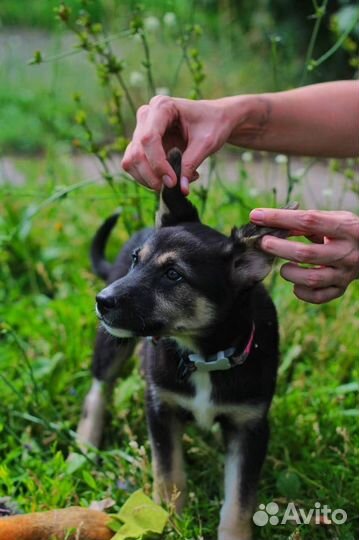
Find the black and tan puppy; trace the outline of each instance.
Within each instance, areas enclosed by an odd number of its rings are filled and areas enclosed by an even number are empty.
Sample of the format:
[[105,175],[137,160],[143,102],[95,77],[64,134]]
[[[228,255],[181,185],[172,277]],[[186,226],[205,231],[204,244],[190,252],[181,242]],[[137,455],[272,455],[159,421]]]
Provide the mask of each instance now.
[[[267,416],[275,387],[278,358],[278,328],[275,308],[261,282],[271,269],[272,258],[258,248],[258,239],[268,233],[286,237],[286,232],[247,225],[240,229],[234,229],[228,237],[200,223],[197,211],[181,193],[178,183],[174,189],[163,188],[157,221],[158,228],[140,231],[126,244],[113,266],[104,259],[104,245],[117,218],[106,220],[93,241],[92,256],[95,271],[110,283],[97,297],[97,312],[102,324],[98,334],[93,367],[95,381],[86,399],[83,416],[78,431],[81,439],[96,445],[100,442],[104,409],[104,383],[112,385],[122,363],[132,352],[138,337],[153,336],[153,342],[146,341],[144,345],[144,366],[147,383],[147,411],[149,432],[152,449],[156,499],[169,500],[175,489],[181,493],[176,503],[180,510],[185,497],[185,476],[182,452],[182,434],[186,421],[195,420],[203,428],[210,428],[214,422],[220,422],[226,447],[225,482],[225,499],[221,512],[218,536],[219,540],[249,540],[251,536],[251,519],[255,502],[256,488],[267,447],[269,432]],[[180,153],[174,150],[169,159],[179,178],[181,165]],[[107,332],[119,339],[110,340]]]

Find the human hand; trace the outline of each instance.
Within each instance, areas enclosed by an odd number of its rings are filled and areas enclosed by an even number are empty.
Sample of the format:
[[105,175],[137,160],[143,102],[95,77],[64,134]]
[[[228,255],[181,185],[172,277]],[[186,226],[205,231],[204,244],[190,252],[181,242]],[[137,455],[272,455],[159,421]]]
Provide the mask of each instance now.
[[[344,211],[322,211],[310,210],[306,211],[279,209],[254,209],[250,215],[251,222],[261,225],[283,228],[291,231],[289,236],[305,236],[314,243],[309,245],[289,240],[281,239],[267,235],[261,240],[261,247],[264,251],[293,262],[284,264],[281,269],[281,276],[294,284],[294,292],[297,297],[305,301],[317,304],[325,303],[342,295],[349,284],[359,276],[359,217],[350,212]],[[305,263],[309,267],[304,267],[297,263]]]
[[148,105],[144,105],[139,108],[137,114],[137,123],[132,140],[127,148],[122,161],[122,167],[138,181],[150,188],[159,190],[163,183],[168,187],[173,187],[177,181],[174,173],[166,158],[167,151],[176,146],[183,152],[182,159],[181,186],[182,191],[186,196],[189,192],[189,182],[197,179],[199,175],[196,170],[203,160],[222,146],[228,138],[232,130],[231,116],[223,105],[224,100],[204,100],[196,101],[179,98],[173,98],[165,96],[154,96]]

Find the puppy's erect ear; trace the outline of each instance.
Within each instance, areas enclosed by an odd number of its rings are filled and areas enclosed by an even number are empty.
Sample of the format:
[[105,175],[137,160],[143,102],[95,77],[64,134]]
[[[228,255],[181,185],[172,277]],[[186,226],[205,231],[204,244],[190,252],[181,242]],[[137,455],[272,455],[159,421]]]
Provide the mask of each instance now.
[[168,160],[175,172],[177,177],[177,182],[175,187],[171,188],[164,186],[161,191],[159,209],[156,215],[156,226],[159,227],[174,226],[186,222],[200,222],[197,210],[187,198],[182,193],[180,184],[181,170],[181,153],[179,149],[175,148],[168,153]]
[[[240,228],[232,228],[231,237],[233,249],[233,274],[235,281],[247,285],[252,285],[264,279],[270,272],[275,258],[274,256],[261,250],[260,245],[260,239],[267,234],[281,238],[287,238],[289,234],[289,230],[264,227],[249,223]],[[298,208],[298,203],[294,202],[287,205],[285,208],[294,210]]]

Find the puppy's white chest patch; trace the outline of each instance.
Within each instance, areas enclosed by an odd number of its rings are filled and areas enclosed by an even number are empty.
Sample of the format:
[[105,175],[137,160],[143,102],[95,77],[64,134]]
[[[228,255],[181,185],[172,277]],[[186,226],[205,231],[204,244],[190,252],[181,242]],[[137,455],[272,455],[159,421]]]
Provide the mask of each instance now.
[[222,403],[217,403],[212,400],[212,387],[211,378],[209,373],[197,371],[191,375],[190,381],[193,385],[195,389],[195,396],[190,396],[183,394],[175,393],[164,388],[152,386],[153,397],[171,406],[178,406],[192,413],[198,424],[203,428],[210,429],[218,416],[222,415],[226,415],[237,425],[245,423],[249,421],[255,421],[262,417],[266,408],[265,403],[252,404],[244,403],[240,404]]
[[212,386],[210,376],[208,373],[202,372],[194,372],[191,377],[191,382],[195,387],[195,397],[190,400],[189,407],[199,425],[205,428],[210,428],[214,422],[215,410],[214,404],[211,401]]

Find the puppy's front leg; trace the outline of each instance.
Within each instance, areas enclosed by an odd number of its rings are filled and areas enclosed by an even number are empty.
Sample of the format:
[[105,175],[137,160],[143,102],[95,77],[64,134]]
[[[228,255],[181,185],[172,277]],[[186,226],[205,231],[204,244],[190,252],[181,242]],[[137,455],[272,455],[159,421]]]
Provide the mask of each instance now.
[[265,418],[254,424],[248,424],[237,429],[228,425],[222,425],[223,433],[227,448],[225,468],[225,499],[223,504],[218,532],[218,540],[252,540],[252,519],[255,503],[257,485],[261,469],[266,453],[269,434],[268,422]]
[[83,407],[82,414],[77,430],[78,441],[85,449],[89,445],[99,447],[102,436],[105,418],[106,406],[110,399],[116,379],[120,376],[122,370],[126,362],[132,354],[136,344],[136,339],[116,339],[109,335],[101,327],[97,334],[92,366],[92,371],[94,376],[92,385],[90,390],[86,396]]
[[152,454],[152,464],[154,480],[154,498],[157,503],[164,502],[173,502],[177,513],[182,510],[185,500],[186,480],[184,466],[182,443],[183,424],[172,409],[159,401],[151,388],[150,388],[147,395],[147,411],[148,423]]

